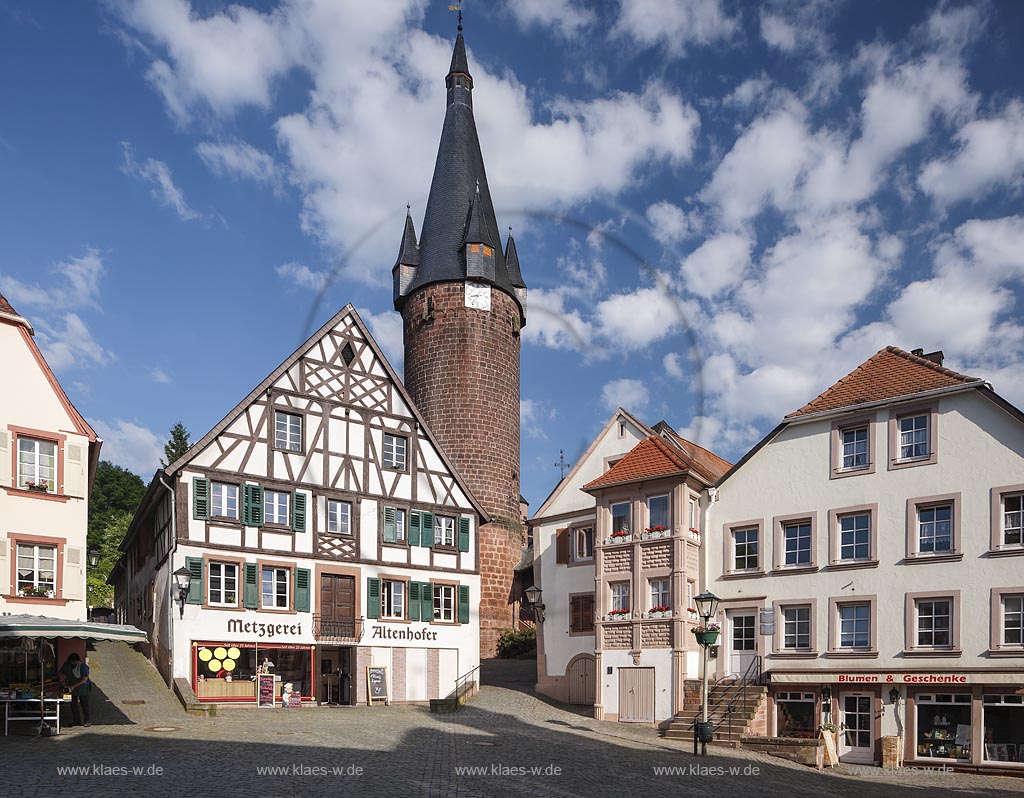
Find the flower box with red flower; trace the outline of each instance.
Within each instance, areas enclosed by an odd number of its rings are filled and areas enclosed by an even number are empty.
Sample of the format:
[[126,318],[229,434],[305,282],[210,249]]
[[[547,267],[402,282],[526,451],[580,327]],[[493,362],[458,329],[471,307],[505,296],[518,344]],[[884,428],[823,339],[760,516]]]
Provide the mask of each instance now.
[[630,610],[624,609],[620,609],[616,610],[612,610],[604,616],[604,620],[609,621],[624,620],[628,620],[630,616]]
[[667,537],[671,535],[671,530],[664,526],[660,525],[647,527],[641,535],[641,539],[649,539]]
[[631,541],[631,533],[627,530],[619,530],[612,533],[605,541],[605,545],[614,544],[619,544]]
[[670,618],[672,614],[672,610],[671,607],[664,605],[657,605],[650,608],[650,609],[645,615],[646,618]]

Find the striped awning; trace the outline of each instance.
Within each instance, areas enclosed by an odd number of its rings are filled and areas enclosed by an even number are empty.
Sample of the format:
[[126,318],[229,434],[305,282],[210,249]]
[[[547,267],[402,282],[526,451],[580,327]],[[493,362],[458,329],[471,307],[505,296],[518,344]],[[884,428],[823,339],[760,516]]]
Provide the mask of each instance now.
[[0,639],[25,638],[78,638],[98,641],[147,642],[146,633],[133,626],[98,623],[25,614],[0,616]]

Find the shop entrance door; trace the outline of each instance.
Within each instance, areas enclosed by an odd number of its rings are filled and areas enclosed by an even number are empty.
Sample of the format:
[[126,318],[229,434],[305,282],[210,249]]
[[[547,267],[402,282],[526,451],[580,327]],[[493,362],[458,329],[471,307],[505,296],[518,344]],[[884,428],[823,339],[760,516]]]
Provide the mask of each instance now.
[[839,757],[842,762],[871,763],[874,759],[874,743],[872,697],[870,694],[856,693],[842,693],[840,696]]
[[751,611],[732,611],[727,614],[728,624],[729,664],[729,671],[727,675],[739,678],[743,676],[756,656],[757,614]]
[[319,652],[320,669],[318,698],[321,705],[347,706],[352,704],[352,677],[353,649],[349,647],[320,647]]

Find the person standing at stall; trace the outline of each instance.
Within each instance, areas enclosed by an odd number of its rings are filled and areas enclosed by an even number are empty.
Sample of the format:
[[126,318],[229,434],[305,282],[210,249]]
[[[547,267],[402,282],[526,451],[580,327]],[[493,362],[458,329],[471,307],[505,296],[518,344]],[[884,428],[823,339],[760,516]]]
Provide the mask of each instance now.
[[60,677],[62,682],[71,693],[70,722],[66,726],[73,727],[76,723],[76,704],[81,708],[82,726],[91,726],[88,697],[91,689],[91,682],[89,676],[90,671],[88,666],[77,653],[71,653],[60,670]]

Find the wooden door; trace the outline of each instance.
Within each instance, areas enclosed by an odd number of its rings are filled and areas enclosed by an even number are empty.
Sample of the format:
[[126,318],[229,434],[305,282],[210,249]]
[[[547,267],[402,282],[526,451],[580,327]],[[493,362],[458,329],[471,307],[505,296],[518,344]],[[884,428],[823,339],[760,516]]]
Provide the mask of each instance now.
[[655,689],[654,668],[629,667],[618,669],[619,679],[619,720],[623,722],[654,723],[655,711]]
[[594,657],[587,656],[576,659],[570,666],[567,673],[568,685],[568,699],[570,704],[587,705],[594,705],[596,693],[596,669]]
[[321,628],[329,632],[328,637],[352,637],[355,633],[355,577],[335,574],[321,574],[320,599]]

